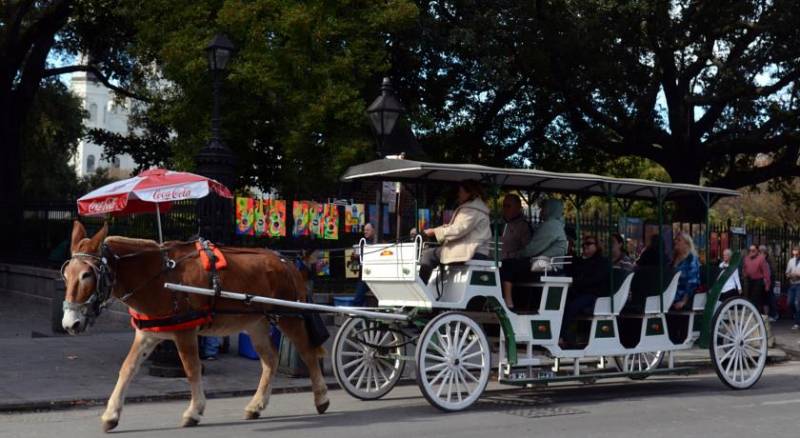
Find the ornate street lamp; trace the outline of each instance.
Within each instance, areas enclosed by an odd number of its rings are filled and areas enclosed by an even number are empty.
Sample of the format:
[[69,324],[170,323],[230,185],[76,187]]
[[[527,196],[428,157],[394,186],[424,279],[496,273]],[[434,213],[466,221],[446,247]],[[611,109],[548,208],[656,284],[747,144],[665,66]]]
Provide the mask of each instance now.
[[[217,34],[205,49],[208,59],[208,67],[212,77],[213,104],[211,122],[211,138],[195,157],[198,174],[214,179],[232,189],[235,181],[235,170],[236,158],[228,147],[222,142],[220,132],[220,91],[221,81],[227,71],[227,67],[235,49],[230,40],[225,35]],[[212,194],[205,198],[198,200],[197,211],[198,228],[200,236],[218,243],[230,244],[233,233],[233,206],[231,201]],[[164,342],[152,353],[149,374],[164,377],[179,377],[184,375],[176,346],[171,342]]]
[[[389,137],[394,129],[400,117],[405,111],[403,106],[395,94],[389,77],[384,77],[382,82],[381,93],[367,108],[366,113],[370,120],[375,131],[378,144],[376,153],[379,158],[384,157],[386,150],[386,141]],[[382,218],[383,220],[382,207],[383,202],[382,195],[382,187],[379,187],[376,194],[377,230],[379,237],[382,233]],[[395,190],[395,203],[397,214],[397,222],[396,235],[399,242],[401,225],[400,204],[401,199],[399,182]]]
[[[212,76],[212,84],[213,102],[211,122],[211,139],[196,156],[197,169],[199,174],[218,180],[232,189],[235,182],[235,169],[236,159],[230,149],[223,143],[220,133],[220,94],[221,80],[227,72],[229,62],[235,50],[234,44],[224,35],[218,33],[205,48],[207,54],[209,71]],[[204,237],[222,243],[231,243],[233,221],[232,216],[232,205],[229,201],[210,197],[198,203],[198,218],[200,234]]]
[[376,134],[378,141],[378,146],[377,153],[379,157],[384,155],[385,140],[392,132],[395,127],[398,120],[405,110],[403,106],[395,95],[390,79],[386,76],[383,80],[381,88],[381,95],[377,97],[367,109],[366,112],[371,122]]

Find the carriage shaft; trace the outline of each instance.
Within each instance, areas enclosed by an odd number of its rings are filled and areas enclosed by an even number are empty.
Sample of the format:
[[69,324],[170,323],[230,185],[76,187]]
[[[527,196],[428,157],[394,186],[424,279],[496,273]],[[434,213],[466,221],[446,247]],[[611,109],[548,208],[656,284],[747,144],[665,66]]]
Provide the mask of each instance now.
[[[378,320],[389,320],[408,321],[409,315],[392,313],[371,311],[347,307],[340,307],[310,303],[284,300],[242,293],[226,291],[220,291],[220,297],[240,301],[250,301],[259,303],[291,308],[320,312],[346,314],[352,316],[361,316]],[[209,296],[216,296],[215,291],[212,289],[189,286],[170,283],[165,283],[164,287],[170,290]]]

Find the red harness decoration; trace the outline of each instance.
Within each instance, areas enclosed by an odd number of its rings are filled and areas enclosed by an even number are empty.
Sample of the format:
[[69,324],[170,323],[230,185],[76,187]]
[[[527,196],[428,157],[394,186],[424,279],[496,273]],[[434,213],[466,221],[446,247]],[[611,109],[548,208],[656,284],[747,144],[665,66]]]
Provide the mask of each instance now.
[[[227,266],[227,262],[221,250],[219,250],[212,242],[207,242],[208,247],[213,253],[214,257],[216,260],[215,266],[216,270],[224,270]],[[208,253],[200,241],[195,242],[195,246],[198,252],[201,263],[205,271],[211,271],[211,261]]]
[[131,317],[131,325],[135,329],[152,332],[164,332],[177,331],[195,328],[202,325],[212,322],[212,315],[208,307],[198,311],[190,311],[181,315],[176,314],[167,316],[161,316],[155,317],[137,313],[130,308],[128,310]]

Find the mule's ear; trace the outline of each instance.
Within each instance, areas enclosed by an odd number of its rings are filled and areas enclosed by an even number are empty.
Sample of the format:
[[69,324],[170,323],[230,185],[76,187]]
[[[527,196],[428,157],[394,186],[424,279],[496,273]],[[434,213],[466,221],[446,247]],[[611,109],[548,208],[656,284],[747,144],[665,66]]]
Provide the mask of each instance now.
[[93,251],[97,251],[104,240],[108,234],[108,225],[106,221],[103,226],[91,239],[91,247]]
[[80,241],[86,237],[86,231],[84,227],[80,221],[74,220],[73,227],[71,237],[71,252],[75,252]]

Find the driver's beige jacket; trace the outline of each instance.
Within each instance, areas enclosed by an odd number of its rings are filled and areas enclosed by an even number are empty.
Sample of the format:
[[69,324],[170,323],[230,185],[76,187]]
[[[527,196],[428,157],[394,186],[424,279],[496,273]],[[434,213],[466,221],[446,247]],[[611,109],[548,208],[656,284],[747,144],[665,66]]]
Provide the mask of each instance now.
[[442,243],[440,258],[442,264],[462,262],[472,259],[476,252],[488,256],[489,252],[488,244],[491,238],[491,224],[488,206],[478,197],[463,204],[456,209],[449,224],[434,228],[435,236],[438,242]]

